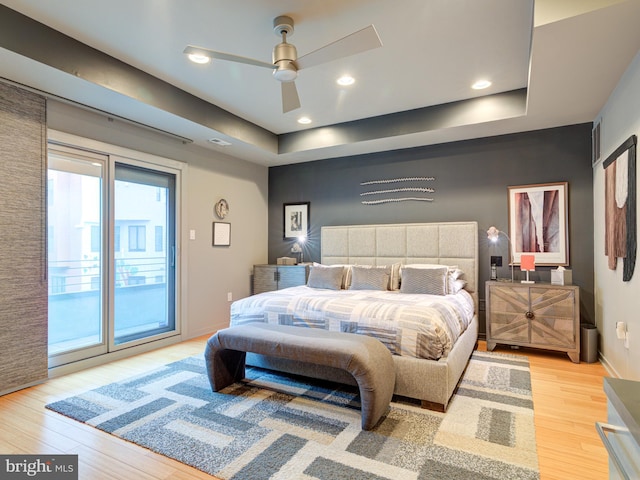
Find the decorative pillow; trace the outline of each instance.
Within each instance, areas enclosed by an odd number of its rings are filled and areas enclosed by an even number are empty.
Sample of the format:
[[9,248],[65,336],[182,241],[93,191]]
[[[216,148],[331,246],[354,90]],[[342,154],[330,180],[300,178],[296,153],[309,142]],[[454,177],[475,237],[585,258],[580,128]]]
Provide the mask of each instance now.
[[341,289],[348,289],[351,282],[351,269],[352,265],[347,264],[343,264],[325,265],[315,262],[313,262],[313,266],[326,267],[336,267],[340,266],[344,268],[343,273],[342,284]]
[[340,265],[335,267],[329,266],[321,266],[317,265],[311,267],[310,270],[307,282],[307,286],[314,288],[318,288],[338,290],[342,289],[344,267]]
[[451,270],[459,268],[455,265],[435,264],[405,264],[404,267],[409,268],[422,268],[426,269],[433,268],[439,269],[438,268],[446,267]]
[[[400,277],[401,263],[396,263],[389,266],[380,266],[360,265],[356,265],[363,268],[368,268],[387,269],[387,273],[389,274],[389,283],[387,287],[388,290],[400,290]],[[349,285],[351,282],[351,270],[349,270]],[[348,286],[344,288],[349,288]]]
[[351,270],[351,276],[352,276],[350,288],[352,290],[387,290],[389,285],[389,267],[379,267],[353,266]]
[[457,265],[430,264],[408,264],[403,267],[409,268],[440,269],[444,267],[448,267],[447,293],[457,293],[453,291],[454,289],[453,282],[458,279],[464,275],[463,271],[459,269]]
[[447,295],[447,274],[448,270],[446,266],[442,266],[439,268],[412,268],[402,267],[402,281],[400,289],[401,293]]

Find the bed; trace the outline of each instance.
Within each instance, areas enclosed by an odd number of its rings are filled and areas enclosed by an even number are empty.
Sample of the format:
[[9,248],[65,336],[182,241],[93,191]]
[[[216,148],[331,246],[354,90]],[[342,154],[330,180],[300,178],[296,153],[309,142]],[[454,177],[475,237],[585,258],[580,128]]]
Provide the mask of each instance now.
[[[386,267],[388,289],[368,289],[365,283],[363,290],[327,289],[302,286],[256,295],[234,302],[231,308],[231,326],[254,322],[282,324],[366,334],[379,339],[392,353],[396,371],[395,394],[419,400],[423,407],[444,412],[477,342],[478,328],[478,227],[476,222],[443,222],[380,225],[334,226],[321,227],[321,264],[324,273],[339,269],[345,273],[341,280],[343,287],[347,286],[346,271],[360,275],[359,279],[349,278],[362,288],[363,271],[369,277],[380,272],[366,272],[361,266]],[[264,368],[350,384],[354,384],[354,378],[345,371],[248,353],[247,364]],[[432,268],[440,264],[447,273],[445,289],[453,288],[451,272],[465,272],[457,282],[456,293],[448,290],[441,296],[417,294],[410,290],[409,274],[428,265]],[[401,268],[404,276],[404,292],[393,287]],[[391,333],[384,322],[390,314],[398,326],[396,333]],[[433,315],[437,313],[444,313],[439,320]]]

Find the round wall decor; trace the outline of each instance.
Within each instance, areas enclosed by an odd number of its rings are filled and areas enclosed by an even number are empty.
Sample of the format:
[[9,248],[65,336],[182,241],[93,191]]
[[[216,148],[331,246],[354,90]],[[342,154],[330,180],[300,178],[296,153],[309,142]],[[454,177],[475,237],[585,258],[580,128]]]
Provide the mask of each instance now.
[[221,219],[225,218],[229,211],[229,206],[228,202],[224,199],[220,199],[215,205],[215,212],[217,216]]

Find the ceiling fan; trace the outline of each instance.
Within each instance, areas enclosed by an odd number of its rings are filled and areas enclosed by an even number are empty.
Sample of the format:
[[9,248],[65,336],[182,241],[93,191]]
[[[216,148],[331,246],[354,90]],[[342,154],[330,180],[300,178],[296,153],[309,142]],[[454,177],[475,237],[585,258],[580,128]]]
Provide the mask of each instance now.
[[281,84],[283,114],[301,107],[295,81],[299,70],[346,57],[382,46],[382,43],[374,26],[370,25],[362,29],[298,58],[295,45],[287,43],[287,35],[293,35],[294,23],[292,18],[288,16],[278,16],[273,21],[273,32],[282,38],[282,42],[273,47],[272,63],[216,51],[201,47],[190,45],[184,49],[184,54],[236,62],[267,68],[273,70],[273,75]]

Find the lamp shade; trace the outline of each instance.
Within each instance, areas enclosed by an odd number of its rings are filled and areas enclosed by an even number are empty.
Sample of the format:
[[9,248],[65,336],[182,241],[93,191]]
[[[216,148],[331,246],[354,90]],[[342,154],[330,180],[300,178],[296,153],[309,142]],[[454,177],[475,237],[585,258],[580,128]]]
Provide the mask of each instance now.
[[522,254],[521,257],[521,270],[524,271],[535,271],[535,255],[530,255]]
[[[487,237],[489,241],[493,243],[498,243],[500,234],[503,234],[507,240],[508,246],[508,251],[511,258],[511,243],[510,239],[506,233],[500,230],[496,226],[491,226],[487,231]],[[513,283],[514,271],[513,263],[510,259],[511,269],[511,280]]]
[[491,226],[487,231],[487,237],[490,241],[495,242],[497,243],[500,232],[495,226]]

